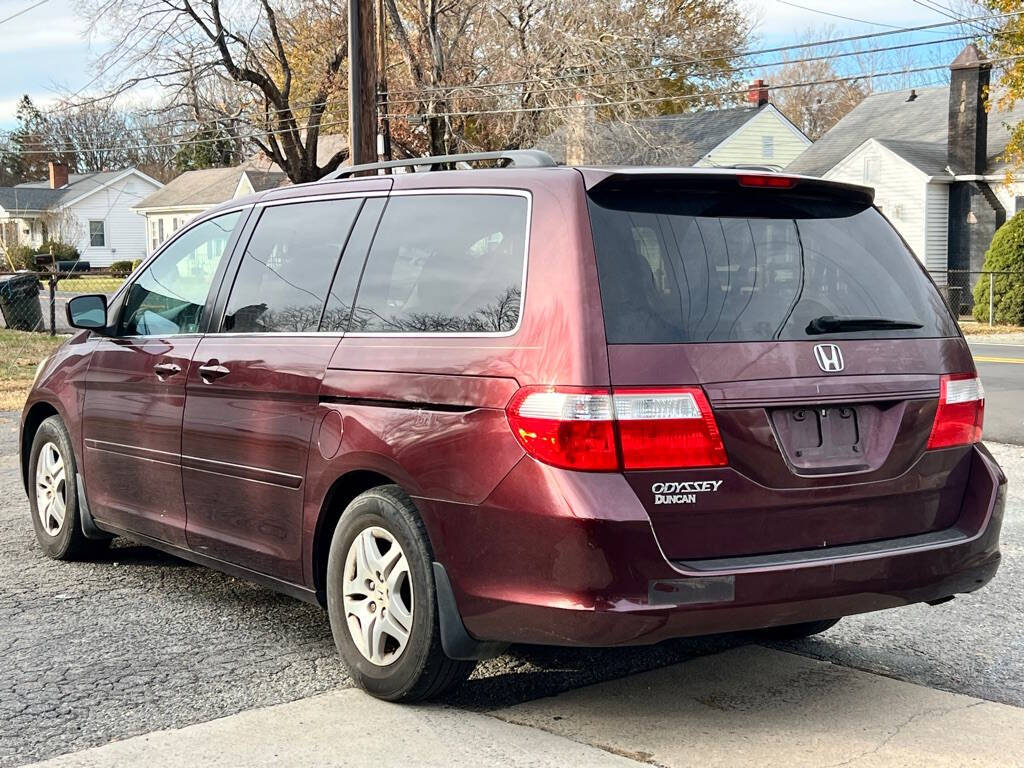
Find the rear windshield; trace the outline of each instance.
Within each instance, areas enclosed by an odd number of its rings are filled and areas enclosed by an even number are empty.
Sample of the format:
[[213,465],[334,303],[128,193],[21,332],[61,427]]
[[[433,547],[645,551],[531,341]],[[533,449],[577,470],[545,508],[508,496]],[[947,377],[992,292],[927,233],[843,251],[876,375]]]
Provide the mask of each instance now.
[[[904,243],[876,209],[862,204],[807,198],[776,190],[634,191],[619,188],[603,193],[598,189],[589,200],[608,343],[666,343],[827,339],[944,337],[956,334],[955,325],[940,295]],[[834,323],[813,323],[818,318],[877,318],[921,326],[914,328],[836,331]]]

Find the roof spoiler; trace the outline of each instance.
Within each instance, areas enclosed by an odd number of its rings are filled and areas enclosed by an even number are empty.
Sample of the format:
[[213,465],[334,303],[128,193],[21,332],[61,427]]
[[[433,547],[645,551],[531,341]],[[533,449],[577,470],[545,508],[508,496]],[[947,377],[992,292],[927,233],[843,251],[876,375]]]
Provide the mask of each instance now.
[[[733,191],[742,188],[758,187],[774,194],[783,193],[829,200],[838,200],[866,206],[873,205],[874,189],[870,187],[790,174],[762,173],[746,170],[646,168],[630,169],[581,169],[588,192],[610,192],[617,188],[636,190],[640,188],[652,189],[661,186],[670,186],[674,189]],[[762,185],[750,183],[763,177],[767,183]]]

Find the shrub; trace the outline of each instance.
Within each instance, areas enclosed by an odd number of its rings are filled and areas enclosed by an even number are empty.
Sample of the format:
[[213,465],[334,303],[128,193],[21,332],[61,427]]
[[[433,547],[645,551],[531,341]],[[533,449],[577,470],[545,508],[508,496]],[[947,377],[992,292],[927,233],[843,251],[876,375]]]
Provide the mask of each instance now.
[[[20,270],[25,269],[35,271],[40,271],[45,268],[35,264],[34,259],[36,252],[31,246],[25,245],[17,245],[9,248],[8,252],[16,270]],[[9,269],[10,265],[5,263],[3,266],[3,270]]]
[[80,254],[76,246],[56,240],[48,239],[35,251],[39,254],[53,254],[56,261],[69,261],[80,259]]
[[133,261],[124,260],[122,261],[114,261],[109,267],[109,271],[113,276],[120,277],[126,277],[133,271]]
[[142,261],[141,259],[136,259],[131,262],[131,271],[135,271],[141,265]]
[[983,269],[987,271],[1012,272],[1016,274],[982,275],[973,290],[974,302],[973,314],[976,320],[987,323],[989,319],[989,282],[993,280],[994,322],[998,324],[1024,325],[1024,215],[1018,214],[1011,218],[996,232],[985,258]]

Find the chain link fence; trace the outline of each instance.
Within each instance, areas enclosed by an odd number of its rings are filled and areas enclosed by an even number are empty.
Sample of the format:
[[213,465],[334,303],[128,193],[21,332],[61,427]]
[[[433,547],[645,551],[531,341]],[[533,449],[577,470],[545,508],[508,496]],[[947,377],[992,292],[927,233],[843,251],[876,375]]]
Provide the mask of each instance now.
[[991,325],[1000,324],[1020,325],[1024,316],[1024,271],[979,271],[951,270],[932,270],[931,274],[954,314],[961,319],[971,319]]
[[68,272],[36,272],[0,273],[0,327],[16,330],[41,332],[53,335],[72,332],[66,318],[65,307],[69,299],[79,294],[105,294],[109,299],[124,281],[125,276],[107,271],[72,271]]

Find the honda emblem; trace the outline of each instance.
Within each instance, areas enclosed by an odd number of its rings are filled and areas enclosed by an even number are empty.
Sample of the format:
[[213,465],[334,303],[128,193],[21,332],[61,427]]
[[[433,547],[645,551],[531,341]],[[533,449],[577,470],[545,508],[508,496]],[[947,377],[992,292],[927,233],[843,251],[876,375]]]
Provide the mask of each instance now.
[[839,372],[843,371],[844,367],[844,361],[840,348],[834,344],[819,344],[814,347],[814,356],[821,370],[826,373]]

